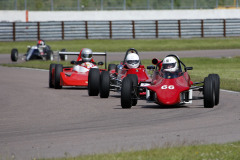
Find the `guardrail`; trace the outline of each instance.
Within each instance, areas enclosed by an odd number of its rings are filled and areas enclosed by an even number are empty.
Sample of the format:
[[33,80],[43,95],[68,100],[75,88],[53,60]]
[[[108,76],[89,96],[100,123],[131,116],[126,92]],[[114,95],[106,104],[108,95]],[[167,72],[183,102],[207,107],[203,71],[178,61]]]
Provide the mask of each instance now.
[[60,21],[52,22],[0,22],[0,41],[11,41],[34,40],[42,39],[47,40],[57,40],[88,39],[143,39],[147,38],[151,39],[158,38],[180,38],[203,37],[221,37],[240,36],[240,19],[213,19],[201,20],[153,20],[131,21],[72,21],[58,22]]

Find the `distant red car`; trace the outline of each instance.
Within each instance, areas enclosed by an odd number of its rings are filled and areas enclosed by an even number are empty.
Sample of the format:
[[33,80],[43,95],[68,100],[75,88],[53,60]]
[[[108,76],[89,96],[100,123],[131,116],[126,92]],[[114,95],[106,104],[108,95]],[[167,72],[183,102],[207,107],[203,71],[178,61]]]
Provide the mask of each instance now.
[[[184,63],[180,60],[178,56],[174,55],[169,55],[166,57],[174,57],[177,61],[177,65],[178,71],[173,73],[169,72],[165,72],[162,66],[162,61],[155,59],[151,61],[156,65],[156,69],[153,75],[153,79],[152,80],[151,85],[145,87],[147,92],[146,97],[147,102],[153,102],[163,106],[171,106],[189,103],[192,103],[192,100],[199,99],[203,99],[205,108],[211,108],[215,106],[213,105],[218,105],[219,101],[220,80],[219,75],[215,74],[209,74],[209,76],[205,78],[203,82],[197,82],[193,83],[191,80],[187,70],[192,70],[192,67],[186,67]],[[132,108],[132,101],[136,98],[135,95],[138,95],[139,90],[142,88],[140,85],[136,88],[128,77],[124,78],[122,83],[121,104],[122,108]],[[193,97],[193,91],[199,91],[203,93],[203,97]]]
[[[151,81],[151,77],[148,75],[147,70],[141,63],[136,49],[131,48],[126,51],[126,53],[124,59],[119,65],[113,64],[109,64],[108,69],[108,71],[101,72],[101,75],[98,69],[91,68],[89,75],[89,83],[88,92],[90,96],[97,96],[100,92],[100,97],[103,98],[108,98],[110,91],[121,92],[122,85],[122,81],[125,77],[129,77],[132,81],[136,87],[139,83],[141,86],[148,85]],[[142,92],[139,92],[139,96],[145,96],[146,92],[146,88],[142,88]],[[133,105],[136,103],[137,99],[135,99],[133,103]],[[136,58],[136,60],[133,59]],[[132,67],[131,65],[132,62]]]
[[[78,55],[77,61],[70,61],[73,66],[67,67],[63,67],[63,65],[61,64],[51,64],[49,70],[49,88],[61,89],[64,86],[76,86],[87,87],[88,85],[88,78],[89,70],[92,68],[98,68],[97,64],[95,63],[93,59],[92,60],[88,62],[84,62],[81,57],[82,57],[82,49],[79,54],[79,52],[59,52],[59,56],[66,55]],[[105,67],[106,69],[106,53],[97,52],[93,52],[92,55],[99,56],[105,56]],[[98,62],[98,65],[103,65],[104,63],[102,62]],[[101,71],[106,70],[104,69],[98,69]]]

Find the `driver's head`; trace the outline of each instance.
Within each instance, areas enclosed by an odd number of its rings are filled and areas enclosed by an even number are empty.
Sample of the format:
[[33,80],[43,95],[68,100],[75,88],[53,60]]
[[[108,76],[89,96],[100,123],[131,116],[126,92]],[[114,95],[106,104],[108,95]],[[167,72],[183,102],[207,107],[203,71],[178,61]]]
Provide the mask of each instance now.
[[140,59],[138,55],[139,54],[133,53],[129,53],[126,58],[126,64],[129,69],[134,68],[138,68],[140,63]]
[[83,48],[85,49],[82,49],[81,56],[82,60],[85,62],[90,62],[92,59],[92,50],[87,48]]
[[38,46],[44,46],[45,44],[43,40],[38,40],[37,45]]
[[163,71],[172,72],[176,72],[178,70],[178,66],[177,61],[175,58],[170,56],[171,57],[168,57],[164,58],[162,65],[162,67]]

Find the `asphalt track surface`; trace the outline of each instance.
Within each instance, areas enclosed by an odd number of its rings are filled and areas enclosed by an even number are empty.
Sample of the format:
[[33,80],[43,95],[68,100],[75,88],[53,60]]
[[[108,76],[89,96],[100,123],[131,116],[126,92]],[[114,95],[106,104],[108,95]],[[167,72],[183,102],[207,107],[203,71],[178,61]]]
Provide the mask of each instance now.
[[[140,100],[136,106],[131,109],[121,109],[119,94],[111,92],[109,99],[101,99],[98,97],[88,97],[86,89],[74,88],[66,88],[58,90],[48,88],[48,71],[16,68],[0,67],[0,143],[0,159],[7,159],[14,158],[18,160],[24,160],[36,158],[75,156],[82,154],[105,153],[122,151],[123,150],[131,150],[148,149],[154,147],[160,147],[172,145],[195,144],[222,143],[236,141],[240,140],[240,108],[239,104],[240,100],[240,93],[236,92],[221,91],[220,96],[220,104],[211,109],[203,108],[203,100],[195,100],[192,105],[186,105],[178,107],[162,107],[155,104],[150,104]],[[188,51],[186,57],[199,56],[199,52],[210,57],[223,57],[218,51],[209,51],[208,55],[205,51]],[[228,53],[224,56],[232,56],[239,55],[239,49],[237,54],[236,50],[224,50]],[[0,55],[0,63],[11,63],[9,59],[4,55]],[[113,60],[120,55],[117,54],[109,54]],[[182,57],[185,52],[173,52]],[[151,53],[150,59],[158,54]]]

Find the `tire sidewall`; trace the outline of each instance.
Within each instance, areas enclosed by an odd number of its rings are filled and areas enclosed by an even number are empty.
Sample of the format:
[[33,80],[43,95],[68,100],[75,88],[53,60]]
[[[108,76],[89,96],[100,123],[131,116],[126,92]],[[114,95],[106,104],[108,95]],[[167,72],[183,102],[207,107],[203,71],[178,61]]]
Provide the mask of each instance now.
[[55,72],[54,87],[56,89],[61,89],[62,87],[60,83],[60,73],[63,72],[63,66],[60,64],[56,64],[55,67]]
[[108,71],[102,71],[100,75],[100,97],[103,98],[107,98],[109,97],[110,87],[110,76]]
[[214,83],[212,79],[213,78],[208,77],[205,77],[204,82],[203,93],[204,91],[204,107],[207,108],[213,108],[215,103],[215,96],[214,87]]
[[218,74],[209,74],[208,78],[209,76],[213,81],[214,85],[215,99],[215,105],[218,105],[219,104],[220,90],[220,78]]
[[15,48],[14,47],[11,51],[11,59],[14,63],[15,62],[18,60],[18,50]]
[[91,96],[98,96],[99,92],[100,80],[100,73],[99,69],[95,68],[91,68],[89,72],[88,79],[88,95]]
[[49,71],[49,88],[54,88],[53,77],[52,79],[53,75],[53,69],[55,69],[55,65],[57,64],[50,64]]
[[121,105],[123,109],[131,108],[132,106],[132,85],[133,87],[132,81],[129,77],[125,77],[122,82],[121,95]]

